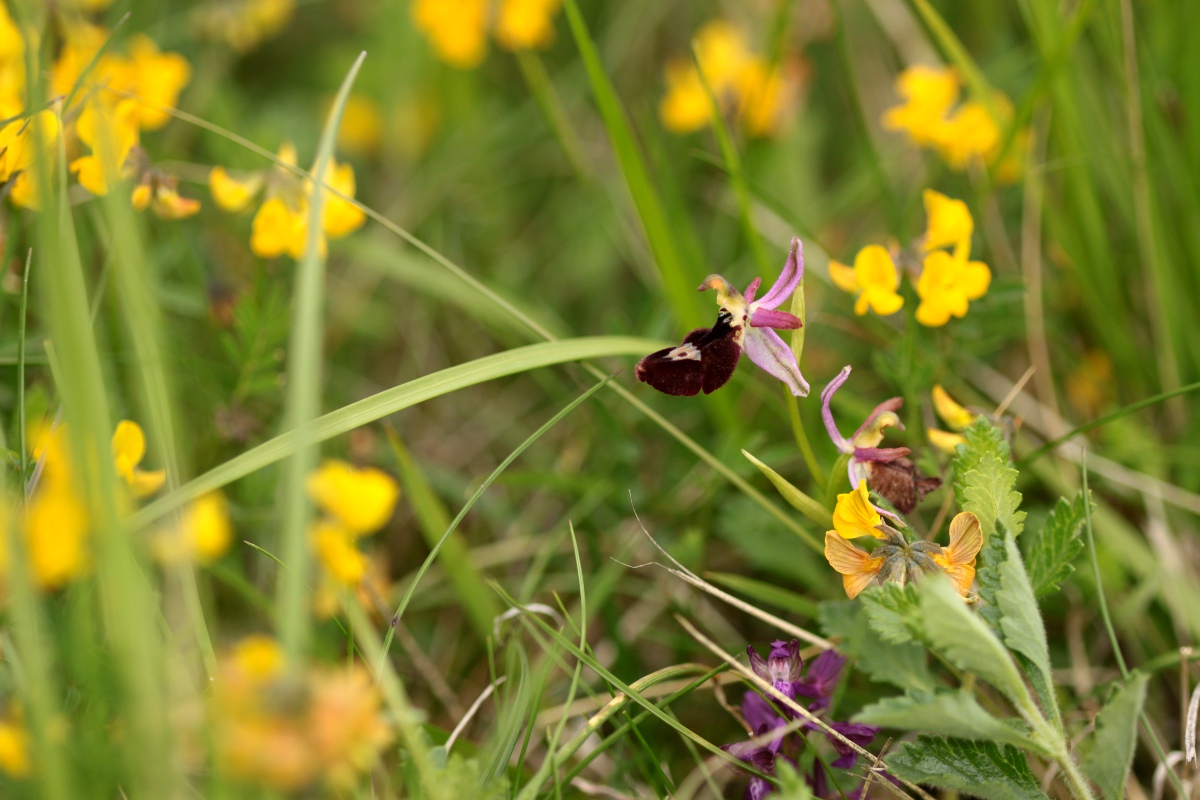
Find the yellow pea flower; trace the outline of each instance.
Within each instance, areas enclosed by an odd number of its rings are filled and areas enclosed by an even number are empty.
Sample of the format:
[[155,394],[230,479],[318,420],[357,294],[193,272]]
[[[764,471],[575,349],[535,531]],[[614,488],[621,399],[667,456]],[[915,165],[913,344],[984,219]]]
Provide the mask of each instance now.
[[136,469],[145,456],[146,444],[144,432],[137,423],[124,419],[117,426],[112,439],[112,446],[116,470],[119,476],[127,482],[136,497],[145,497],[161,488],[166,478],[165,470],[145,471]]
[[916,286],[921,302],[916,312],[917,322],[930,327],[938,327],[946,324],[952,316],[962,318],[967,313],[969,301],[982,297],[987,291],[991,277],[990,269],[983,262],[969,261],[962,257],[939,250],[929,253],[924,260],[924,268]]
[[[40,184],[37,173],[40,160],[47,166],[53,167],[58,138],[61,134],[61,123],[57,115],[52,110],[45,110],[33,115],[32,119],[15,121],[0,130],[0,182],[9,180],[15,175],[10,195],[14,203],[22,207],[39,210],[41,206],[40,195]],[[42,147],[42,156],[39,160],[38,147]]]
[[362,552],[356,548],[356,535],[340,525],[324,520],[314,521],[310,534],[310,542],[314,552],[331,577],[346,586],[357,586],[366,572],[366,559]]
[[161,173],[156,169],[145,174],[142,182],[134,188],[131,197],[132,206],[141,212],[149,208],[161,219],[172,221],[183,219],[195,215],[200,209],[200,202],[193,198],[185,198],[178,193],[177,179],[172,176]]
[[181,535],[195,561],[201,564],[208,564],[214,562],[228,550],[232,539],[232,527],[229,519],[227,502],[220,492],[212,492],[198,498],[184,510],[181,521]]
[[935,409],[939,417],[954,430],[960,431],[966,428],[975,420],[977,416],[958,403],[939,385],[935,384],[932,389],[932,398]]
[[432,44],[439,58],[452,66],[471,69],[481,63],[486,54],[486,37],[490,0],[415,0],[412,6],[412,17],[417,28]]
[[90,103],[81,114],[75,126],[78,138],[92,149],[91,155],[80,157],[71,162],[70,170],[78,174],[79,183],[94,195],[102,196],[108,193],[113,184],[128,176],[126,165],[130,153],[138,141],[138,106],[133,100],[121,101],[112,111],[101,103]]
[[500,45],[512,51],[545,47],[553,41],[554,28],[551,20],[561,4],[561,0],[501,0],[498,10],[495,27],[495,37]]
[[831,566],[843,576],[843,586],[849,599],[853,599],[876,579],[884,563],[884,558],[878,557],[872,558],[869,554],[847,541],[835,531],[826,531],[824,554]]
[[57,589],[86,572],[90,566],[90,556],[87,545],[89,522],[85,505],[68,484],[58,481],[45,481],[27,503],[25,517],[25,542],[34,578],[41,588],[49,590]]
[[354,536],[369,534],[381,528],[392,515],[400,493],[399,487],[393,478],[380,470],[368,467],[357,468],[343,461],[330,459],[309,475],[306,484],[307,492],[315,504]]
[[867,535],[882,539],[882,535],[876,527],[884,523],[881,516],[870,501],[866,480],[860,480],[854,491],[838,495],[833,517],[833,523],[837,534],[844,538],[849,539]]
[[[326,191],[324,194],[322,212],[322,226],[325,234],[333,238],[341,238],[356,230],[364,224],[366,217],[361,209],[345,200]],[[331,188],[348,197],[353,197],[356,189],[354,172],[352,166],[346,163],[339,164],[332,158],[328,169],[325,183]]]
[[958,593],[965,598],[969,595],[975,574],[976,557],[982,546],[983,536],[980,521],[972,512],[961,512],[953,518],[950,527],[950,541],[948,546],[942,549],[942,554],[932,554],[933,560],[941,567],[951,579]]
[[130,69],[135,81],[133,92],[142,102],[136,104],[136,122],[142,129],[153,130],[163,127],[172,117],[161,108],[174,108],[182,90],[191,79],[191,66],[183,56],[177,53],[163,53],[152,39],[142,34],[137,34],[129,38],[128,48]]
[[935,448],[952,455],[956,453],[958,445],[965,444],[965,438],[962,434],[940,430],[941,429],[931,428],[927,430],[927,435],[930,442]]
[[261,173],[252,173],[245,175],[231,173],[221,166],[214,166],[209,175],[209,188],[215,203],[225,211],[237,213],[246,209],[263,186],[264,179]]
[[956,170],[964,170],[974,159],[988,163],[996,153],[1001,141],[1000,128],[986,106],[979,102],[972,101],[963,104],[943,125],[936,146],[946,163]]
[[888,315],[899,311],[904,301],[902,296],[897,292],[900,282],[899,272],[891,256],[886,249],[879,245],[868,245],[860,250],[856,256],[853,268],[832,260],[829,266],[831,279],[838,288],[858,295],[854,312],[861,316],[869,309],[880,315]]
[[292,210],[282,198],[273,197],[266,200],[255,215],[252,223],[251,248],[255,255],[265,258],[273,258],[287,253],[298,259],[302,254],[307,240],[307,217],[303,209]]
[[226,665],[256,682],[264,682],[282,675],[285,665],[285,653],[276,640],[271,637],[259,634],[247,636],[240,640],[228,657]]
[[12,778],[19,779],[28,777],[31,772],[31,764],[29,754],[29,736],[23,725],[16,720],[4,719],[0,721],[0,770],[7,774]]
[[968,249],[973,230],[973,218],[965,202],[961,200],[951,198],[931,189],[927,189],[922,193],[927,220],[927,227],[924,239],[924,247],[926,251],[947,247],[961,247],[965,245]]
[[904,104],[888,109],[883,116],[883,125],[886,129],[904,131],[918,146],[929,146],[942,141],[946,115],[957,101],[959,93],[959,78],[953,70],[941,67],[917,65],[906,69],[896,78],[896,91],[904,100]]

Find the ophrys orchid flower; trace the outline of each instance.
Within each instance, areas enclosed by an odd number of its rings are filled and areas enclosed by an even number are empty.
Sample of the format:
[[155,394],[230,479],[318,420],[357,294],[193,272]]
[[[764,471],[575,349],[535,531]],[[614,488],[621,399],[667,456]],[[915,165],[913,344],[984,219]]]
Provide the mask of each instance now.
[[662,392],[673,395],[690,396],[700,392],[711,393],[725,384],[733,374],[743,350],[760,367],[783,382],[795,396],[806,397],[810,388],[800,371],[793,351],[775,331],[800,328],[803,324],[797,316],[776,309],[800,286],[803,275],[803,254],[800,240],[793,237],[788,258],[783,271],[771,289],[760,299],[755,298],[762,279],[756,277],[742,294],[723,277],[714,273],[708,276],[698,290],[715,289],[720,308],[716,325],[711,328],[702,328],[691,331],[679,346],[658,351],[643,358],[636,367],[637,377]]

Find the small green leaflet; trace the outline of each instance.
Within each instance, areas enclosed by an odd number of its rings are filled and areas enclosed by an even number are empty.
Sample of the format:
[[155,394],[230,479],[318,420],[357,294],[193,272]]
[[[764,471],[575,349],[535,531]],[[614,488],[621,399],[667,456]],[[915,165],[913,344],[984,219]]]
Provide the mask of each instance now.
[[1026,726],[1015,720],[1001,720],[988,713],[968,691],[955,690],[938,692],[912,691],[906,695],[887,698],[865,707],[855,716],[854,721],[902,730],[911,730],[964,739],[992,741],[1034,749],[1041,749],[1029,738]]
[[999,522],[1016,537],[1023,530],[1026,513],[1019,510],[1022,495],[1014,490],[1018,472],[995,455],[987,454],[980,459],[977,466],[966,473],[965,478],[963,509],[975,513],[982,525],[985,541],[991,538]]
[[897,643],[886,641],[869,623],[865,605],[851,601],[825,601],[820,606],[821,627],[826,636],[840,637],[839,650],[855,659],[855,667],[875,680],[892,684],[906,690],[911,689],[931,691],[937,687],[937,682],[928,666],[925,648],[914,642]]
[[1028,547],[1026,554],[1026,566],[1035,595],[1040,598],[1058,590],[1059,586],[1074,570],[1073,562],[1084,549],[1084,541],[1080,535],[1085,519],[1085,499],[1081,492],[1069,503],[1064,497],[1058,500],[1038,535]]
[[865,607],[870,627],[880,635],[885,641],[899,644],[913,641],[921,636],[922,626],[918,599],[915,586],[911,585],[902,587],[894,583],[889,583],[881,586],[869,588],[860,595]]
[[1104,800],[1120,800],[1124,795],[1124,789],[1134,753],[1138,716],[1145,699],[1148,675],[1133,672],[1125,685],[1119,687],[1097,717],[1095,732],[1081,744],[1081,766],[1085,774],[1097,785]]
[[958,790],[986,800],[1040,800],[1045,797],[1022,752],[1010,745],[919,735],[915,742],[903,742],[887,759],[889,771],[898,777],[917,783]]
[[1000,429],[992,425],[982,417],[978,417],[963,433],[966,444],[960,447],[953,461],[954,489],[957,504],[961,507],[965,506],[966,500],[965,491],[967,474],[978,466],[981,459],[988,455],[996,456],[1004,462],[1009,461],[1011,450]]

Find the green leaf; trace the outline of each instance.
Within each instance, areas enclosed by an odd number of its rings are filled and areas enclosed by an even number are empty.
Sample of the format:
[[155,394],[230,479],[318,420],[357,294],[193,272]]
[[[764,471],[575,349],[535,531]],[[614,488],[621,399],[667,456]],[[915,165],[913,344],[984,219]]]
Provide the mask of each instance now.
[[965,739],[992,741],[1010,744],[1029,749],[1039,749],[1039,745],[1030,738],[1026,728],[1015,720],[1009,721],[998,719],[987,712],[969,692],[962,690],[936,692],[914,691],[904,695],[887,698],[865,707],[855,716],[854,721],[891,728]]
[[915,587],[911,585],[902,587],[894,583],[889,583],[884,585],[870,588],[861,594],[870,627],[880,635],[884,641],[900,644],[921,638],[923,629],[918,598]]
[[1145,698],[1148,676],[1141,673],[1132,673],[1125,685],[1119,687],[1097,717],[1095,732],[1080,746],[1082,771],[1096,784],[1104,800],[1117,800],[1124,796],[1124,788],[1134,753],[1138,718]]
[[1022,495],[1014,489],[1018,472],[995,454],[984,454],[977,465],[964,475],[963,509],[974,513],[980,520],[986,541],[991,538],[999,522],[1016,537],[1022,532],[1026,513],[1019,510]]
[[1026,552],[1026,566],[1035,595],[1039,598],[1058,590],[1059,586],[1074,570],[1073,562],[1084,549],[1084,542],[1081,533],[1085,518],[1085,498],[1081,492],[1070,503],[1064,498],[1060,498],[1051,512],[1037,537],[1033,539]]
[[966,443],[960,447],[953,461],[954,489],[957,504],[961,507],[965,505],[966,475],[978,466],[979,462],[986,456],[993,455],[1006,462],[1012,453],[1001,430],[980,416],[962,432]]
[[768,478],[786,501],[816,524],[827,529],[832,527],[832,515],[829,509],[796,487],[765,464],[743,449],[742,454]]
[[856,668],[875,680],[889,683],[903,689],[933,691],[938,685],[927,665],[926,649],[915,642],[896,643],[885,640],[869,623],[865,604],[852,601],[827,601],[820,605],[821,627],[827,637],[840,637],[839,650],[855,659]]
[[1006,558],[999,566],[1000,587],[996,600],[1000,614],[1000,630],[1009,649],[1026,657],[1022,662],[1028,672],[1036,672],[1035,688],[1043,705],[1056,721],[1059,717],[1056,700],[1051,689],[1053,682],[1045,627],[1028,577],[1013,537],[1005,530],[1003,534]]
[[1038,800],[1045,797],[1027,763],[1024,753],[1012,745],[951,739],[922,735],[913,742],[903,742],[887,759],[889,771],[897,777],[913,782],[961,791],[986,800]]
[[925,621],[925,640],[930,649],[944,657],[958,668],[975,674],[992,685],[1021,708],[1029,709],[1031,700],[1015,663],[1003,644],[981,618],[972,611],[943,576],[935,576],[922,581],[918,593],[921,618]]
[[326,440],[427,400],[487,381],[549,365],[608,356],[642,354],[663,346],[658,341],[628,337],[582,337],[515,348],[441,370],[388,389],[324,415],[304,427],[283,433],[235,457],[142,508],[130,521],[130,529],[140,528],[194,499],[285,458],[305,446]]

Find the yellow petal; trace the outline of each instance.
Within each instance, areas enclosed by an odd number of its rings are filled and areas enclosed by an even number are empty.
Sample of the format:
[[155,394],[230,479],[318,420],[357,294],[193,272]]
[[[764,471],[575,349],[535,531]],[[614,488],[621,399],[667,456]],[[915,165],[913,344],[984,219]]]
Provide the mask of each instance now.
[[975,261],[970,261],[963,266],[959,281],[961,288],[968,300],[974,300],[983,296],[987,291],[990,285],[991,275],[990,270],[985,263]]
[[964,240],[969,240],[973,232],[973,219],[965,201],[954,199],[930,189],[925,189],[923,196],[927,219],[927,227],[924,246],[927,251],[952,245]]
[[384,525],[391,516],[399,496],[399,487],[393,478],[380,470],[372,468],[357,468],[340,460],[328,460],[307,477],[306,487],[309,495],[317,505],[354,535],[362,535],[374,532]]
[[872,558],[865,552],[846,541],[834,531],[827,531],[825,539],[825,556],[832,567],[843,576],[843,584],[848,597],[852,599],[871,583],[878,574],[883,564],[883,558]]
[[165,482],[166,476],[165,470],[146,471],[134,469],[127,479],[135,497],[144,498],[158,491]]
[[143,211],[149,207],[152,197],[152,188],[149,184],[143,183],[136,186],[133,190],[131,196],[131,203],[134,209],[138,211]]
[[870,502],[866,481],[861,479],[854,491],[838,495],[833,517],[833,523],[837,533],[844,538],[848,539],[866,535],[877,537],[883,536],[875,527],[882,524],[882,518]]
[[430,40],[439,58],[453,66],[461,68],[470,68],[478,65],[486,54],[486,31],[488,22],[489,0],[415,0],[411,7],[411,13],[416,27]]
[[80,498],[63,482],[44,483],[26,506],[25,533],[27,552],[36,582],[42,589],[57,589],[85,572],[89,565],[87,538],[89,524],[86,509]]
[[981,523],[973,513],[964,511],[955,516],[950,525],[950,541],[948,546],[944,548],[949,564],[973,564],[982,546],[983,538]]
[[366,570],[366,559],[355,545],[355,538],[353,534],[338,525],[321,519],[313,525],[310,535],[310,540],[314,551],[330,576],[339,582],[348,586],[356,586],[362,579]]
[[[363,225],[366,218],[364,213],[360,208],[326,191],[322,211],[324,232],[331,238],[340,238],[349,234]],[[333,189],[348,197],[355,197],[355,176],[351,165],[332,162],[326,183]]]
[[227,502],[220,492],[212,492],[202,496],[189,505],[183,514],[181,522],[181,534],[190,555],[197,563],[206,564],[214,562],[227,551],[232,539],[232,527],[229,519]]
[[932,392],[932,398],[935,409],[939,417],[954,430],[963,430],[975,419],[975,415],[952,399],[947,392],[939,385],[934,385]]
[[245,177],[236,177],[221,166],[216,166],[211,170],[209,178],[209,188],[215,203],[223,210],[236,213],[245,209],[253,199],[263,184],[262,173],[252,173]]
[[27,732],[15,723],[3,720],[0,724],[0,770],[17,779],[28,777],[31,771],[31,767],[29,755],[29,737]]
[[273,197],[266,200],[259,209],[252,221],[251,248],[255,255],[264,258],[273,258],[284,254],[293,246],[297,237],[297,227],[303,224],[304,216],[291,211],[283,200],[277,197]]
[[958,445],[965,443],[965,439],[961,434],[930,428],[927,432],[928,437],[932,445],[936,448],[952,455],[956,453]]
[[845,292],[852,293],[856,293],[860,290],[855,277],[855,272],[853,268],[835,260],[830,260],[828,266],[831,282],[838,288]]
[[896,313],[903,307],[904,300],[902,295],[894,291],[877,287],[867,287],[860,297],[860,303],[869,306],[877,315],[886,316]]
[[154,193],[153,200],[153,212],[161,219],[172,221],[180,220],[195,215],[200,209],[200,202],[196,199],[182,197],[174,186],[162,184],[160,183]]
[[675,62],[667,66],[666,80],[668,91],[659,104],[659,115],[665,127],[671,132],[684,134],[696,131],[708,125],[712,116],[712,104],[693,64],[681,62]]
[[131,469],[139,464],[145,455],[146,443],[144,432],[138,423],[128,420],[122,420],[117,426],[111,441],[114,457],[119,463],[125,463]]
[[229,661],[236,669],[255,681],[263,682],[282,674],[285,664],[285,655],[283,649],[273,638],[263,635],[252,635],[244,638],[238,643],[229,657]]
[[559,8],[560,0],[501,0],[495,26],[495,35],[498,42],[504,47],[510,50],[518,50],[546,46],[552,41],[554,30],[552,18]]
[[899,277],[897,269],[891,256],[885,248],[879,245],[868,245],[860,250],[855,259],[854,269],[857,285],[863,289],[874,288],[893,291],[899,287]]

